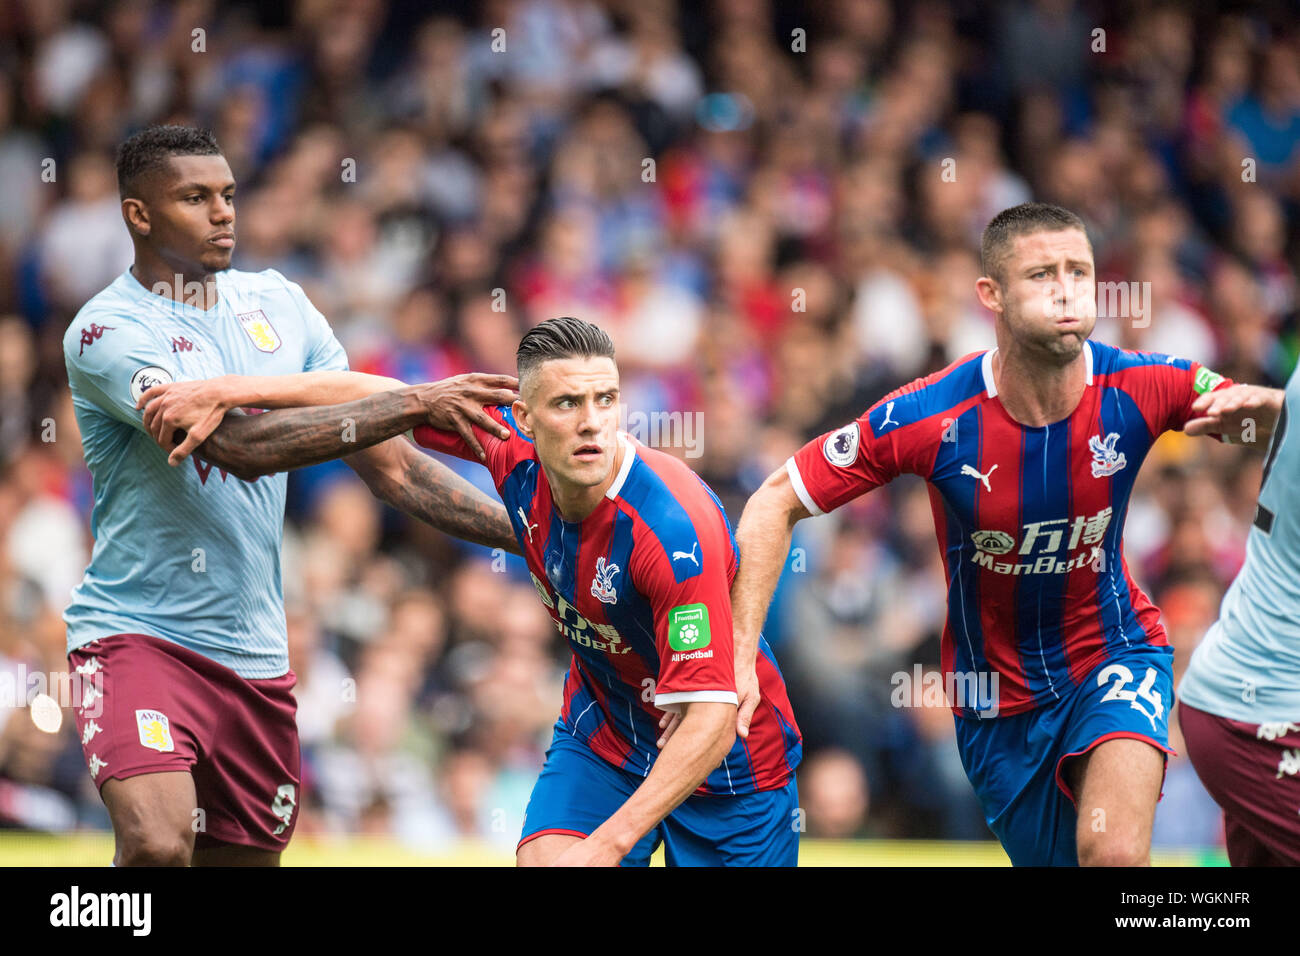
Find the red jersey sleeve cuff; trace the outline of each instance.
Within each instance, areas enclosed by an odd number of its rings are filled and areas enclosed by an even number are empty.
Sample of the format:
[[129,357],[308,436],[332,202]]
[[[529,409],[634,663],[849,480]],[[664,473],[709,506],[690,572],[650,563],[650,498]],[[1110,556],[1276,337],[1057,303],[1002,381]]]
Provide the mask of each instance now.
[[710,690],[698,690],[657,694],[654,701],[655,707],[660,710],[680,713],[682,704],[693,702],[713,702],[726,703],[738,706],[738,697],[736,691]]
[[794,457],[792,456],[786,461],[786,469],[791,481],[792,486],[797,496],[806,509],[814,516],[821,515],[825,513],[814,501],[805,484],[799,471]]

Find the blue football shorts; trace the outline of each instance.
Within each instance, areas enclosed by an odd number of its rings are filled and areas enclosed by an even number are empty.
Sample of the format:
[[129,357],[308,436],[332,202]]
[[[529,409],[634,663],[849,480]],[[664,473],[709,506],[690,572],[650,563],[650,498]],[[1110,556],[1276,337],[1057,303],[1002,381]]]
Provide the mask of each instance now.
[[1075,801],[1062,769],[1066,760],[1086,753],[1106,740],[1123,737],[1144,740],[1168,755],[1174,752],[1168,747],[1168,716],[1173,703],[1172,648],[1144,645],[1127,649],[1106,660],[1060,699],[1021,714],[985,719],[956,716],[957,741],[961,759],[990,826],[1014,865],[1078,866]]
[[[734,795],[692,795],[644,836],[623,860],[622,866],[646,866],[662,841],[667,866],[796,866],[803,813],[799,812],[796,780],[793,774],[787,784],[777,789]],[[558,724],[542,772],[532,792],[525,814],[520,846],[537,837],[554,833],[586,837],[613,815],[641,784],[645,778],[611,765]]]

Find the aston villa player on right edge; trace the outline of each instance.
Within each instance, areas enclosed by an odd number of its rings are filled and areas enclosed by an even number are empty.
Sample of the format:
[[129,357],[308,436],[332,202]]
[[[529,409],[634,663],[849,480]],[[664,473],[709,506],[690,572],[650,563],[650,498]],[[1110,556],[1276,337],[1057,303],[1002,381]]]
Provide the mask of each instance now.
[[1282,391],[1232,384],[1197,363],[1160,354],[1131,352],[1088,341],[1096,315],[1094,256],[1081,219],[1060,207],[1031,202],[999,213],[985,229],[977,294],[996,317],[997,349],[973,354],[889,394],[855,421],[807,444],[748,501],[737,531],[743,560],[733,591],[739,687],[751,681],[743,672],[786,556],[794,523],[808,515],[823,514],[905,472],[926,478],[950,589],[942,655],[949,687],[996,687],[997,694],[953,701],[960,754],[990,826],[1015,865],[1146,865],[1168,747],[1168,713],[1173,700],[1171,651],[1155,608],[1130,578],[1122,557],[1122,531],[1130,492],[1144,456],[1161,433],[1241,435],[1248,417],[1265,439],[1281,407]]

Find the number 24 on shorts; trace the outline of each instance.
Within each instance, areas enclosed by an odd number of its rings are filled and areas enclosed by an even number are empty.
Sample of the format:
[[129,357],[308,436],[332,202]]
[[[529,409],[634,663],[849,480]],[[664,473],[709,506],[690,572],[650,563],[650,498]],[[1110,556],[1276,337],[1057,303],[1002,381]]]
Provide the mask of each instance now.
[[[1104,686],[1110,681],[1110,687],[1100,701],[1127,700],[1132,708],[1140,712],[1150,720],[1153,731],[1157,730],[1157,720],[1163,716],[1164,710],[1161,694],[1153,689],[1157,676],[1157,669],[1148,667],[1141,683],[1134,690],[1128,686],[1134,682],[1133,672],[1126,666],[1118,663],[1112,663],[1101,670],[1097,676],[1097,686]],[[1150,711],[1138,701],[1148,702],[1151,706]]]

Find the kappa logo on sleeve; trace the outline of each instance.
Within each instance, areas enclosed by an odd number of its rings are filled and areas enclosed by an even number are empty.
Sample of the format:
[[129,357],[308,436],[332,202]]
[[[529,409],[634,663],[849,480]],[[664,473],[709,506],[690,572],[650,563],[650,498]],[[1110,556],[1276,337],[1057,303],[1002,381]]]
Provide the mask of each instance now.
[[86,347],[92,345],[100,339],[106,331],[110,331],[115,329],[115,327],[110,327],[102,326],[92,322],[86,327],[82,328],[79,343],[79,356],[83,355]]
[[672,650],[680,652],[691,652],[684,655],[673,655],[673,660],[690,659],[696,657],[712,656],[712,650],[705,654],[695,653],[708,648],[711,642],[708,609],[704,603],[695,603],[672,608],[669,614],[669,626],[668,633],[669,645]]
[[175,748],[169,725],[169,719],[165,714],[154,710],[135,710],[140,742],[142,746],[162,752],[173,752]]

